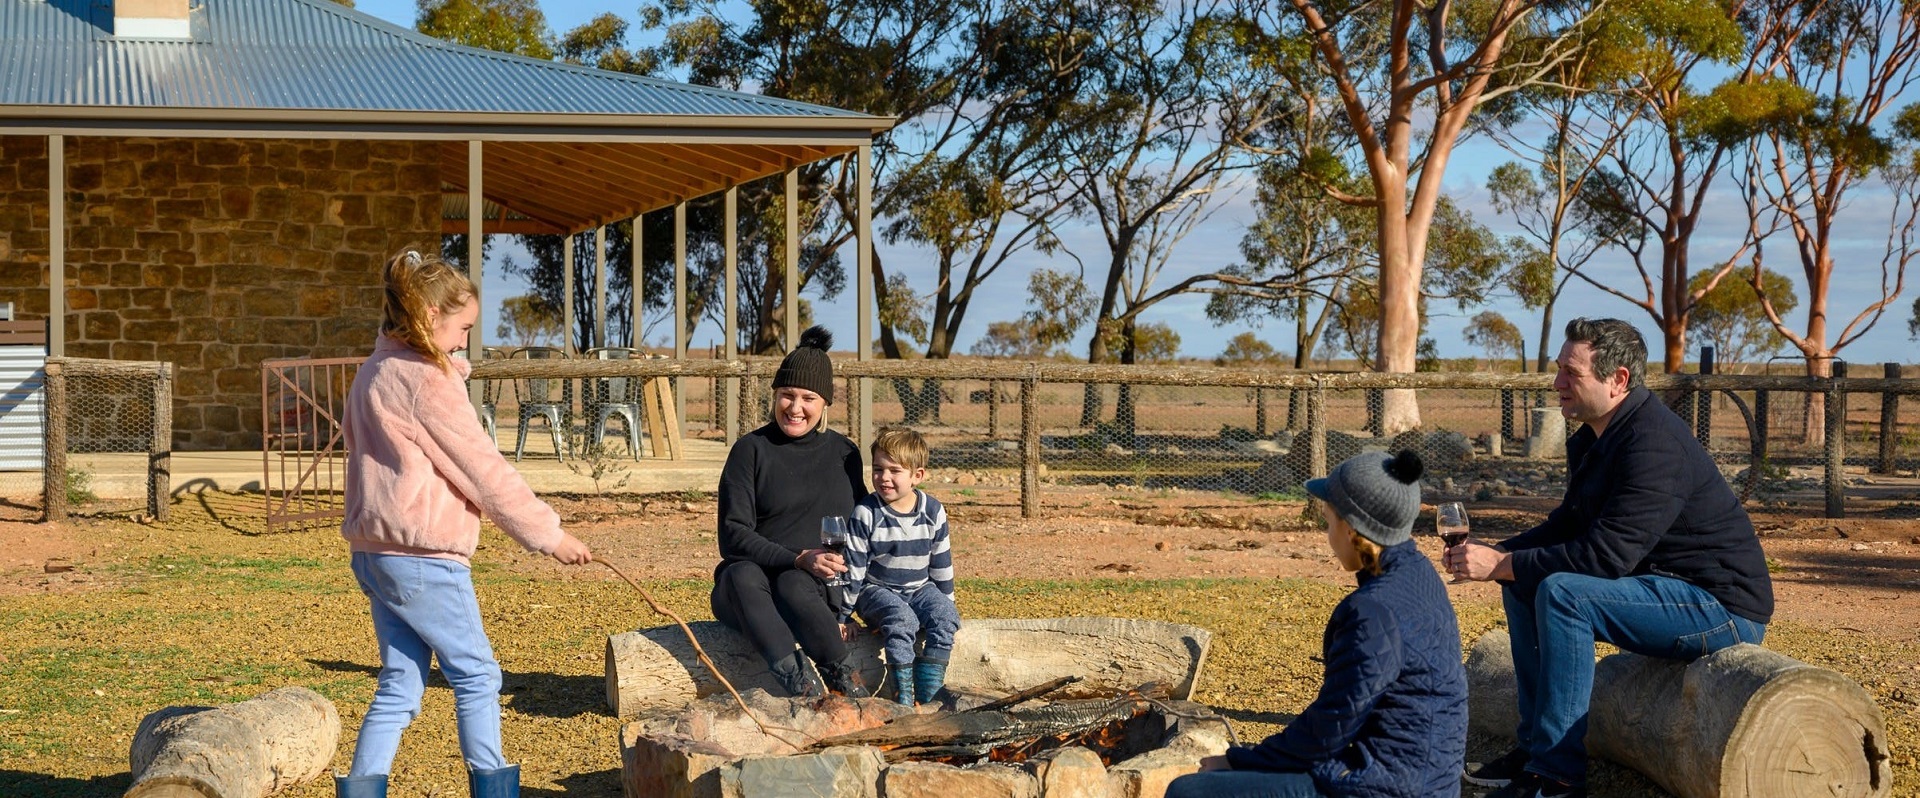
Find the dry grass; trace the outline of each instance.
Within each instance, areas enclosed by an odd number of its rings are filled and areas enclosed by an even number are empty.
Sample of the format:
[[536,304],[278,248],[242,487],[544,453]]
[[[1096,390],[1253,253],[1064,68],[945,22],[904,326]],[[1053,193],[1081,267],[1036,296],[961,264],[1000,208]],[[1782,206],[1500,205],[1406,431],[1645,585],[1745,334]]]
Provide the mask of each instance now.
[[[373,690],[376,659],[366,607],[349,574],[344,546],[331,530],[262,535],[222,523],[191,505],[178,505],[174,523],[158,528],[111,520],[87,522],[72,532],[99,541],[95,556],[46,590],[0,597],[0,796],[112,796],[125,791],[130,737],[142,715],[166,705],[234,702],[289,683],[307,686],[337,702],[346,729],[334,764],[345,767],[359,718]],[[602,651],[606,634],[657,623],[635,592],[600,568],[562,569],[489,532],[477,556],[475,578],[492,641],[506,671],[504,727],[508,756],[524,764],[527,796],[618,796],[617,721],[605,712]],[[1320,628],[1344,589],[1321,581],[1260,579],[1059,581],[996,579],[962,581],[962,611],[974,617],[1041,617],[1063,613],[1128,616],[1197,624],[1216,634],[1199,699],[1223,709],[1247,741],[1271,732],[1311,700],[1318,686]],[[1920,659],[1914,639],[1891,640],[1781,623],[1769,642],[1791,655],[1846,672],[1876,690],[1897,745],[1896,794],[1913,795],[1920,786],[1910,754],[1916,735],[1916,708],[1880,677]],[[465,795],[465,783],[453,729],[450,691],[435,678],[422,715],[404,741],[394,780],[394,796]],[[661,600],[690,619],[709,617],[703,581],[650,582]],[[1623,768],[1597,766],[1594,795],[1660,795]],[[1462,601],[1458,606],[1464,638],[1470,641],[1498,621],[1497,607]],[[310,798],[332,794],[324,780],[289,792]]]

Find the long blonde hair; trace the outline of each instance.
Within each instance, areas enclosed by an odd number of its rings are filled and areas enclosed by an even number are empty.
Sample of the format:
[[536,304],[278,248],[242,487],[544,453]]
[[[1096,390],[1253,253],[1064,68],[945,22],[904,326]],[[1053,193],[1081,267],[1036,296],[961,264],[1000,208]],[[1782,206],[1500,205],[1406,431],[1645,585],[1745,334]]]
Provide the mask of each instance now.
[[412,247],[397,254],[389,261],[384,270],[385,295],[382,333],[394,337],[445,371],[451,370],[448,354],[440,349],[433,340],[434,321],[429,309],[436,309],[443,315],[457,311],[478,298],[475,286],[467,276],[436,255],[424,254]]

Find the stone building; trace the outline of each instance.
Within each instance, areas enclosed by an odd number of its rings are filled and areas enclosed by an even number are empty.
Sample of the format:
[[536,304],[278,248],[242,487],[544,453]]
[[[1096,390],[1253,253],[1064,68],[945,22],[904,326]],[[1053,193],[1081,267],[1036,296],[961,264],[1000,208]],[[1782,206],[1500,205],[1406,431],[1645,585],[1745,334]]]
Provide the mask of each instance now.
[[449,45],[322,0],[0,0],[0,301],[13,301],[17,319],[59,319],[49,327],[49,351],[55,355],[175,363],[174,442],[181,449],[241,449],[259,446],[262,360],[365,355],[381,315],[380,265],[403,246],[437,247],[443,233],[582,232],[830,157],[861,154],[892,119],[757,96],[574,67]]

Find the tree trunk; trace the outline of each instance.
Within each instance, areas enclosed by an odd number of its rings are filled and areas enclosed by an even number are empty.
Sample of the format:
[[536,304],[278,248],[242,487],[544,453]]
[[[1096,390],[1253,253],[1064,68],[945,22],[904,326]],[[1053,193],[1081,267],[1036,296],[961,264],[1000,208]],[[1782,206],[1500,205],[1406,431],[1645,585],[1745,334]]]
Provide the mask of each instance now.
[[[1591,754],[1634,768],[1681,798],[1799,796],[1883,796],[1891,792],[1892,779],[1883,714],[1861,686],[1838,672],[1811,666],[1758,646],[1738,645],[1689,663],[1621,653],[1600,660],[1596,669],[1586,743]],[[1470,730],[1511,739],[1517,720],[1510,640],[1505,630],[1483,634],[1467,659]]]
[[216,708],[173,706],[146,715],[134,735],[130,753],[132,781],[126,798],[258,798],[322,776],[333,758],[340,733],[340,719],[332,702],[304,687],[286,687],[237,703]]
[[[1172,697],[1187,700],[1197,684],[1210,642],[1210,633],[1197,627],[1144,620],[1087,617],[1029,620],[967,619],[958,634],[947,676],[947,686],[956,691],[998,696],[1063,676],[1081,676],[1085,678],[1057,695],[1062,698],[1114,695],[1154,680],[1170,684]],[[616,716],[625,717],[656,709],[675,708],[724,690],[698,658],[678,626],[663,626],[609,636],[606,651],[607,700]],[[689,624],[708,656],[738,691],[756,687],[783,695],[759,654],[741,635],[714,621]],[[879,637],[864,634],[851,645],[854,661],[861,663],[868,684],[879,684],[882,672]]]
[[[1420,327],[1419,304],[1420,300],[1421,266],[1408,239],[1409,224],[1405,210],[1406,191],[1404,183],[1390,180],[1376,185],[1379,190],[1380,261],[1379,302],[1381,315],[1378,338],[1376,370],[1388,373],[1411,373],[1415,371]],[[1380,420],[1381,435],[1390,436],[1421,426],[1420,413],[1415,392],[1404,389],[1383,391]]]

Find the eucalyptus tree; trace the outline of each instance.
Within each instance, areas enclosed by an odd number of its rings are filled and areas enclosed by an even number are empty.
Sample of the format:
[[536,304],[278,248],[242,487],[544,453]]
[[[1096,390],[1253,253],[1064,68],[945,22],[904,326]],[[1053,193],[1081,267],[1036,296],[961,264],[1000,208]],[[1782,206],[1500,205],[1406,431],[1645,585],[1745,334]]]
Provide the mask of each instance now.
[[[1447,0],[1384,0],[1377,2],[1302,0],[1273,3],[1244,0],[1238,10],[1244,41],[1252,42],[1275,62],[1304,61],[1312,65],[1322,85],[1301,84],[1313,96],[1333,96],[1356,140],[1352,151],[1335,153],[1344,171],[1366,176],[1356,189],[1325,181],[1328,196],[1373,213],[1379,307],[1377,370],[1407,373],[1415,369],[1421,325],[1420,308],[1429,241],[1447,164],[1480,106],[1513,91],[1551,78],[1575,55],[1593,31],[1592,13],[1604,3],[1547,3],[1540,0],[1501,0],[1462,4]],[[1419,408],[1411,391],[1395,390],[1384,396],[1383,430],[1392,433],[1420,426]]]
[[[1088,362],[1136,362],[1140,314],[1164,300],[1232,277],[1216,273],[1190,275],[1163,287],[1157,284],[1180,242],[1211,214],[1216,198],[1229,189],[1225,176],[1252,164],[1242,142],[1275,121],[1282,108],[1274,102],[1273,82],[1240,51],[1226,16],[1226,0],[1074,0],[1087,26],[1089,73],[1073,123],[1053,133],[1074,209],[1098,229],[1104,251],[1089,255],[1092,287],[1099,293],[1088,350]],[[1089,385],[1084,393],[1081,424],[1098,422],[1102,404],[1097,386]],[[1123,428],[1131,429],[1133,408],[1129,386],[1121,386],[1115,417]]]
[[[1777,351],[1785,341],[1776,331],[1750,282],[1743,280],[1724,279],[1718,281],[1700,298],[1689,317],[1689,334],[1715,347],[1718,361],[1743,372],[1753,359]],[[1793,281],[1782,273],[1767,268],[1762,275],[1765,290],[1777,313],[1784,314],[1794,309],[1798,302]],[[1710,281],[1718,269],[1711,267],[1696,272],[1692,282],[1697,289]]]
[[[1766,105],[1747,108],[1747,119],[1762,131],[1744,150],[1742,182],[1748,191],[1755,230],[1788,232],[1790,256],[1806,286],[1806,319],[1797,327],[1786,320],[1791,301],[1767,280],[1759,249],[1745,273],[1770,324],[1804,357],[1807,375],[1827,376],[1840,351],[1871,330],[1903,291],[1906,269],[1916,252],[1913,243],[1920,184],[1914,177],[1913,142],[1920,137],[1920,106],[1895,107],[1920,74],[1920,7],[1896,0],[1764,0],[1743,18],[1757,40],[1756,58],[1781,88]],[[1846,299],[1860,303],[1836,334],[1831,313],[1836,272],[1843,271],[1834,250],[1844,240],[1858,235],[1858,228],[1842,218],[1859,190],[1868,189],[1885,212],[1887,237],[1879,260],[1859,259],[1843,269],[1871,286],[1846,291]],[[1823,440],[1822,398],[1810,406],[1805,429],[1811,443]]]

